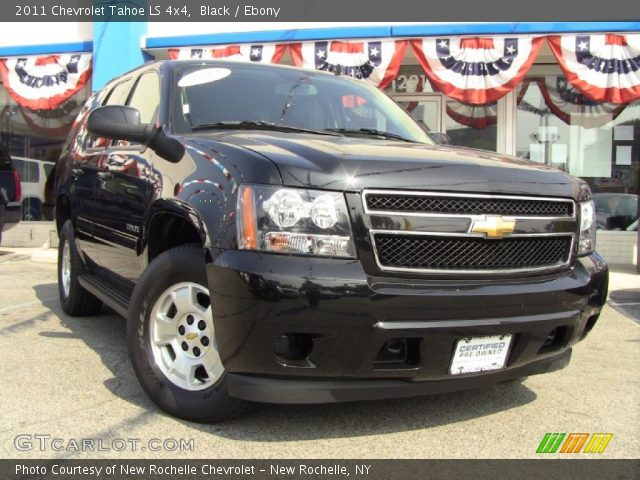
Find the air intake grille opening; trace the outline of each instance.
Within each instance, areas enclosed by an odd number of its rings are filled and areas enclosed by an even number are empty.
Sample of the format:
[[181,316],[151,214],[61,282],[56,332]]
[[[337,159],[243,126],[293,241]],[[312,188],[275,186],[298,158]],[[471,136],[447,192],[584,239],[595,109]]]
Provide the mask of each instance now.
[[472,237],[447,237],[375,233],[374,240],[379,262],[382,267],[437,270],[493,270],[561,266],[567,262],[570,254],[571,244],[571,236],[513,238],[494,240]]
[[470,215],[492,215],[546,217],[571,217],[573,213],[573,201],[557,201],[540,199],[494,198],[417,195],[382,193],[367,193],[366,198],[366,204],[369,210],[378,211]]

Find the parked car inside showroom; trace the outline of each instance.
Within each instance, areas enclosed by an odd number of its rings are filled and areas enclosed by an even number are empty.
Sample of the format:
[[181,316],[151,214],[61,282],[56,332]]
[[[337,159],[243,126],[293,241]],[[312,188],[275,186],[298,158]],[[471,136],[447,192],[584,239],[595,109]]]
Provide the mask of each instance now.
[[238,412],[246,401],[281,403],[322,403],[421,395],[467,389],[560,369],[569,364],[572,348],[595,326],[607,295],[608,266],[595,251],[596,211],[586,182],[549,167],[494,153],[437,144],[423,127],[380,90],[361,81],[290,67],[219,61],[156,61],[118,77],[90,97],[74,124],[57,167],[56,223],[59,233],[58,281],[61,305],[68,315],[98,314],[103,302],[127,318],[127,339],[132,365],[143,388],[158,406],[178,417],[198,421],[218,421]]
[[48,198],[46,186],[55,167],[55,163],[32,158],[22,157],[13,157],[13,162],[21,180],[22,200],[22,212],[23,220],[35,221],[51,219],[51,214],[52,206]]
[[597,224],[597,229],[616,230],[626,230],[628,231],[637,230],[638,210],[639,204],[638,195],[633,194],[615,193],[599,193],[594,195]]

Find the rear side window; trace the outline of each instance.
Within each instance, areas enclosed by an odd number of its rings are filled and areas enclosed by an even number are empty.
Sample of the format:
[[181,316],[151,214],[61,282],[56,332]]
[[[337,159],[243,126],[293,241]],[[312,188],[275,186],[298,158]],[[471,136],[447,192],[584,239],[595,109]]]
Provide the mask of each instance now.
[[160,84],[158,75],[153,71],[149,71],[141,75],[137,82],[129,102],[129,106],[135,108],[139,111],[141,123],[150,123],[154,120],[160,101]]

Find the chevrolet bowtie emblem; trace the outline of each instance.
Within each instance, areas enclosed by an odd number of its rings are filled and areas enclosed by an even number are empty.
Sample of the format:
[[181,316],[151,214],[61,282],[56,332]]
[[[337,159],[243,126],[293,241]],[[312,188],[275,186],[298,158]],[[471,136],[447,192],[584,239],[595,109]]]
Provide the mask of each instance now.
[[192,340],[198,337],[198,333],[194,332],[191,332],[186,335],[187,340]]
[[472,224],[471,231],[473,233],[484,233],[486,238],[501,238],[506,235],[511,234],[515,230],[516,222],[515,220],[507,220],[500,216],[487,216],[478,219],[474,219]]

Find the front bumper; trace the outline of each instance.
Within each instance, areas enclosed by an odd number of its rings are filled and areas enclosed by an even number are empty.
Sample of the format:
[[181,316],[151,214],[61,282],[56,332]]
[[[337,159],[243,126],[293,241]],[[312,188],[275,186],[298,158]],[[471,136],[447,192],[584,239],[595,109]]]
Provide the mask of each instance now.
[[[215,260],[207,266],[217,342],[224,366],[229,374],[228,384],[230,395],[249,400],[280,403],[317,403],[419,395],[465,389],[562,368],[568,364],[572,346],[583,338],[596,322],[606,298],[608,277],[607,265],[597,254],[579,259],[571,270],[552,275],[513,279],[480,280],[402,279],[367,275],[358,261],[301,257],[229,250],[212,256]],[[514,337],[505,368],[497,371],[451,376],[448,372],[456,342],[463,337],[508,334]],[[380,354],[386,342],[399,339],[412,347],[411,359],[392,361]],[[282,354],[279,341],[285,335],[307,340],[304,357],[290,358]]]

